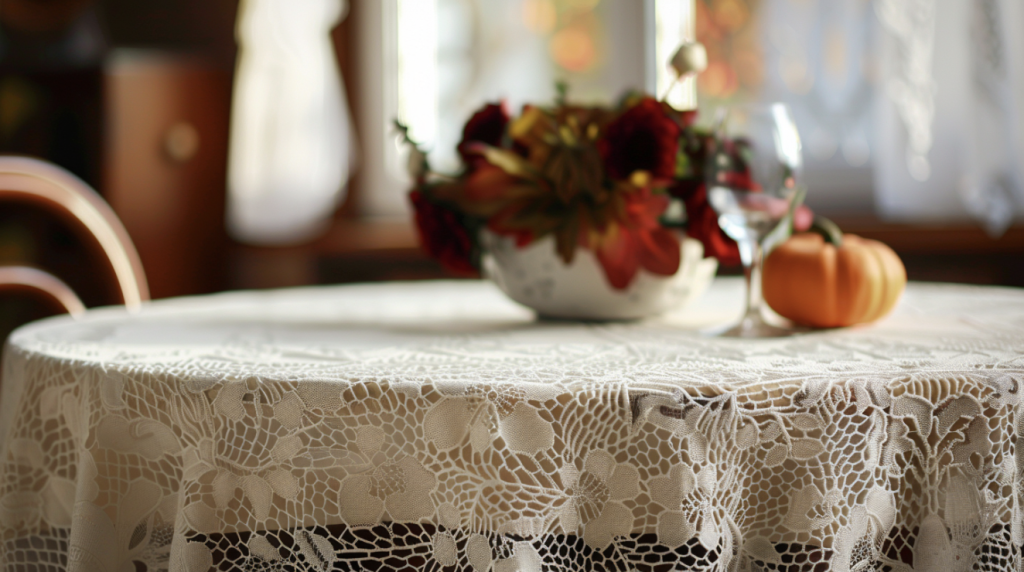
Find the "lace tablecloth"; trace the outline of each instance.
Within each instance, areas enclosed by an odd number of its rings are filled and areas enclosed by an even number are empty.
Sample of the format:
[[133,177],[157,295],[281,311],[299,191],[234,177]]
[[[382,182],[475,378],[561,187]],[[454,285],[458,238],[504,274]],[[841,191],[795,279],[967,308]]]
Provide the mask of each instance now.
[[697,329],[739,318],[740,283],[721,280],[696,307],[659,320],[619,324],[539,323],[488,284],[475,282],[406,283],[231,294],[154,303],[135,317],[113,310],[91,311],[83,320],[52,319],[17,330],[5,351],[0,409],[0,563],[4,570],[437,570],[493,572],[556,570],[775,570],[890,571],[1020,570],[1022,537],[1020,384],[1024,378],[1024,290],[912,284],[894,315],[876,325],[760,341],[709,338]]

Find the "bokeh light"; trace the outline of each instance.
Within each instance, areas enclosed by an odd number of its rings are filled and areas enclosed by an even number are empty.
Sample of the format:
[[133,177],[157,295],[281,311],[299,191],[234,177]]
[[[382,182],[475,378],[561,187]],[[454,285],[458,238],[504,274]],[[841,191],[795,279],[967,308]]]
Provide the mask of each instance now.
[[565,28],[556,33],[552,38],[549,45],[551,56],[558,65],[571,72],[584,72],[593,66],[597,58],[597,50],[591,35],[579,28]]
[[549,34],[553,32],[557,23],[557,11],[555,6],[553,0],[525,0],[523,4],[522,14],[524,25],[532,32],[543,35]]
[[[751,96],[761,88],[764,76],[764,66],[756,15],[760,4],[759,0],[697,0],[696,12],[698,39],[707,49],[709,63],[707,70],[698,77],[698,90],[703,99],[702,105],[717,106],[720,101]],[[791,79],[797,87],[803,87],[806,75],[800,71],[799,63],[795,63],[789,71]]]

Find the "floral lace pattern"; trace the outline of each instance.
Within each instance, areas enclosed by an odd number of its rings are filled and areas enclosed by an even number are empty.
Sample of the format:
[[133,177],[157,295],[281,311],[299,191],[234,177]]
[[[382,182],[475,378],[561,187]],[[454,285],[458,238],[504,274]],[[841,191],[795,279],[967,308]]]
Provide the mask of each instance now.
[[693,326],[726,321],[740,298],[739,283],[725,280],[690,312],[648,322],[613,324],[540,323],[480,282],[397,284],[235,294],[153,303],[138,317],[101,309],[76,322],[64,317],[23,328],[13,335],[4,354],[0,422],[0,570],[438,570],[492,572],[568,570],[709,571],[819,570],[850,571],[1021,570],[1022,521],[1021,384],[1024,380],[1024,291],[911,284],[896,314],[873,326],[768,340],[730,340],[701,335]]

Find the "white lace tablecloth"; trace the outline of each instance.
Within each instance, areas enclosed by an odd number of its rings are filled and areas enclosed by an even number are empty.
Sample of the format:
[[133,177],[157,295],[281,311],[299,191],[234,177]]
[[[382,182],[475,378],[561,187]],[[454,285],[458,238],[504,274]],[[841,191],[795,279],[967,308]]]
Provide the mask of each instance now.
[[485,282],[402,283],[231,294],[154,303],[134,317],[115,310],[93,311],[81,320],[54,318],[18,330],[5,349],[0,406],[0,562],[3,570],[438,570],[492,572],[556,570],[773,570],[892,571],[1021,570],[1022,512],[1020,384],[1024,378],[1024,290],[912,284],[894,315],[875,325],[768,340],[718,339],[696,330],[739,317],[740,283],[720,280],[697,306],[665,319],[623,324],[539,323]]

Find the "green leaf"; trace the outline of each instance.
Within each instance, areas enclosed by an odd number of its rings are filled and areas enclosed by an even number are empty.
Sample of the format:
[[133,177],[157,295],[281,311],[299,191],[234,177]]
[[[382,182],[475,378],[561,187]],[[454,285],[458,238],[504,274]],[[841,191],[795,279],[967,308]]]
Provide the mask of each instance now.
[[677,160],[675,174],[677,179],[687,178],[693,175],[693,167],[692,162],[688,154],[683,149],[681,144],[680,146],[680,150],[677,154]]
[[568,83],[565,79],[560,79],[555,82],[556,97],[555,100],[557,106],[565,106],[567,103],[567,99],[569,87]]

